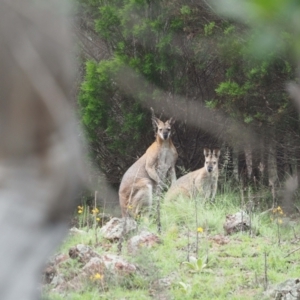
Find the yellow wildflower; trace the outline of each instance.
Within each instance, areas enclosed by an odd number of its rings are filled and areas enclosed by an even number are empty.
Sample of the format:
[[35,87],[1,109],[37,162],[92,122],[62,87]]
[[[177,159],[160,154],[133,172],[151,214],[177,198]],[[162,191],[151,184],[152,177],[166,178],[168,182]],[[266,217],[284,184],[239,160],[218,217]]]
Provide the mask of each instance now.
[[76,207],[78,208],[78,214],[82,214],[84,209],[84,208],[85,207],[81,206]]
[[98,280],[102,280],[104,276],[101,274],[97,273],[91,276],[90,277],[91,280],[94,281]]
[[281,224],[282,224],[283,220],[282,222],[282,219],[278,219],[278,223]]
[[94,276],[95,279],[102,279],[103,277],[103,275],[98,273],[97,272]]
[[133,208],[132,205],[127,205],[127,209],[132,209]]
[[95,215],[99,213],[99,209],[98,208],[94,208],[93,210],[92,208],[92,214],[96,214]]
[[97,220],[99,223],[100,219],[101,218],[96,218],[96,222]]
[[273,209],[272,211],[275,215],[277,213],[283,215],[283,211],[281,207],[279,205],[278,207]]
[[202,233],[203,232],[203,228],[202,227],[198,227],[197,229],[197,233],[198,232]]

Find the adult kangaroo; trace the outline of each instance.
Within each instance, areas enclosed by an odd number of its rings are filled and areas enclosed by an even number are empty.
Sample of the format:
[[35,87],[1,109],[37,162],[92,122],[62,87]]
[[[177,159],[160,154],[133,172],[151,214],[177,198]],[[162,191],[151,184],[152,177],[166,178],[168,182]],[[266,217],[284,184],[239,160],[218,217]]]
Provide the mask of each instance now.
[[215,197],[217,189],[218,177],[219,173],[218,168],[218,162],[220,154],[220,150],[215,148],[212,152],[210,149],[204,148],[205,164],[202,168],[195,171],[189,173],[179,178],[172,186],[168,191],[165,196],[165,200],[172,200],[181,195],[188,197],[194,197],[198,195],[202,196],[206,202],[208,198],[213,201]]
[[172,118],[164,122],[153,116],[152,120],[157,129],[156,134],[156,139],[146,151],[125,173],[122,179],[119,190],[119,199],[123,218],[124,217],[130,215],[134,216],[138,215],[142,207],[148,207],[150,210],[152,203],[153,193],[159,194],[162,190],[162,189],[168,185],[169,181],[173,184],[176,180],[175,164],[178,157],[177,151],[171,139],[171,129],[174,122]]

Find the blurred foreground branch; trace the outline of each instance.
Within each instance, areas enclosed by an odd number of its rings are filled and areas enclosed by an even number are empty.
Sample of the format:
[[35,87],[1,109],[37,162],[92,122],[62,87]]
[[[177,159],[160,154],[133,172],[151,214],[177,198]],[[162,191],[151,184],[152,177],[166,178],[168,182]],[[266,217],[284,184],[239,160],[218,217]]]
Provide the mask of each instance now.
[[75,204],[74,200],[84,183],[84,164],[82,160],[82,152],[77,123],[72,112],[68,97],[71,87],[73,72],[72,45],[68,11],[64,1],[3,0],[0,4],[0,137],[1,141],[0,152],[0,225],[2,232],[0,239],[0,255],[1,259],[0,278],[0,298],[6,300],[25,299],[37,299],[41,270],[47,257],[55,248],[66,233],[67,217]]

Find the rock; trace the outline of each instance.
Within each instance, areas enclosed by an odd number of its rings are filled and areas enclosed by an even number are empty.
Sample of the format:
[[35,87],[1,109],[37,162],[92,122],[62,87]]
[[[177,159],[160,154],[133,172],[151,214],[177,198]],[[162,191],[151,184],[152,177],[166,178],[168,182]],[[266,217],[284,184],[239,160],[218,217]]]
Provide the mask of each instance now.
[[73,235],[77,235],[86,234],[86,232],[75,227],[72,227],[69,231],[70,234]]
[[109,277],[114,276],[125,275],[134,273],[137,269],[136,266],[124,260],[121,256],[110,254],[105,255],[91,258],[89,262],[82,268],[81,276],[89,278],[95,276],[95,274],[101,275],[101,278],[105,279],[106,274],[110,273]]
[[[137,272],[137,267],[124,259],[120,256],[112,254],[107,254],[101,255],[96,252],[89,246],[82,244],[77,244],[77,245],[69,249],[69,256],[65,254],[59,254],[51,258],[51,260],[48,264],[43,273],[43,284],[50,284],[52,292],[59,293],[64,293],[67,291],[82,291],[85,287],[87,282],[101,286],[101,288],[105,288],[108,280],[116,281],[115,277],[125,276]],[[76,259],[82,264],[76,265],[76,269],[69,270],[69,264],[63,264],[61,263],[71,259]]]
[[163,289],[170,288],[173,283],[177,280],[178,280],[178,276],[176,272],[173,272],[167,276],[154,281],[151,286],[152,288],[156,286],[156,285],[159,286],[155,289],[159,289],[159,288]]
[[115,275],[123,275],[130,274],[136,272],[137,269],[136,266],[124,260],[121,256],[110,254],[106,254],[101,257],[105,266],[107,270],[111,272]]
[[250,219],[248,215],[243,211],[237,213],[233,215],[228,215],[227,214],[225,224],[223,225],[224,231],[225,229],[226,234],[230,234],[235,233],[241,231],[246,231],[250,229]]
[[89,276],[93,275],[97,273],[103,275],[103,274],[108,272],[112,274],[113,275],[124,275],[133,273],[137,270],[136,266],[130,263],[125,260],[120,256],[112,254],[104,254],[106,255],[91,258],[82,269],[83,273]]
[[289,279],[277,285],[271,287],[266,291],[263,293],[264,299],[286,300],[295,300],[300,299],[300,279]]
[[57,275],[57,271],[55,267],[53,266],[50,266],[46,267],[46,268],[43,273],[43,282],[47,284],[50,284],[55,276]]
[[59,276],[54,277],[51,284],[55,287],[51,290],[54,292],[63,293],[70,290],[75,291],[79,291],[83,290],[86,282],[94,280],[96,274],[103,277],[105,267],[104,263],[102,259],[98,257],[92,257],[76,275],[70,279],[66,281],[61,273],[57,275]]
[[[136,266],[124,260],[121,256],[111,254],[101,255],[92,257],[85,264],[79,272],[75,276],[68,280],[66,280],[62,274],[58,273],[52,280],[51,285],[54,287],[51,292],[64,293],[67,291],[80,291],[84,289],[86,282],[92,282],[96,284],[101,284],[102,287],[105,284],[106,280],[114,280],[114,276],[124,276],[136,272],[137,268]],[[89,253],[90,251],[87,246],[83,247],[84,245],[79,246],[84,249],[83,253]]]
[[224,245],[230,242],[230,239],[227,237],[223,235],[218,235],[220,234],[213,236],[208,239],[211,240],[220,245]]
[[83,271],[88,275],[90,276],[95,274],[97,273],[102,274],[104,273],[105,265],[102,258],[98,257],[92,257],[89,262],[83,267],[82,271]]
[[73,259],[74,259],[78,258],[79,254],[79,252],[76,247],[75,245],[74,247],[70,248],[69,251],[69,257]]
[[177,274],[174,272],[172,273],[166,277],[161,278],[153,281],[150,286],[149,292],[150,294],[154,299],[165,300],[171,299],[171,296],[170,296],[168,291],[172,285],[175,281],[178,281]]
[[83,290],[85,282],[86,282],[87,278],[87,274],[83,272],[82,272],[77,276],[73,277],[71,280],[62,282],[53,289],[52,288],[52,292],[63,293],[67,291],[71,291],[74,292],[78,291]]
[[128,218],[113,218],[100,229],[100,233],[104,236],[103,237],[109,240],[115,240],[120,239],[123,234],[126,234],[137,229],[137,225],[136,221],[131,218],[127,217]]
[[56,266],[65,261],[70,257],[66,254],[58,253],[60,254],[57,254],[49,258],[47,265],[48,266]]
[[67,260],[68,258],[69,260],[69,256],[66,254],[59,254],[55,256],[54,259],[54,264],[57,265],[58,265],[63,262]]
[[69,249],[69,254],[70,258],[75,259],[77,258],[80,262],[85,263],[86,263],[93,257],[99,257],[99,254],[94,251],[88,246],[81,244],[79,244]]
[[60,264],[70,258],[69,257],[69,256],[65,254],[57,254],[49,259],[49,261],[46,266],[44,270],[42,275],[43,277],[43,281],[45,284],[49,284],[53,282],[54,278],[57,277],[57,268],[59,265]]
[[128,248],[128,252],[132,254],[136,254],[142,247],[145,247],[150,248],[159,243],[161,243],[161,242],[160,238],[156,235],[152,233],[146,231],[142,231],[139,235],[134,236],[128,240],[127,246]]
[[80,253],[84,254],[92,251],[92,249],[90,247],[83,244],[77,244],[76,248],[79,252]]
[[112,216],[110,214],[100,213],[97,215],[97,219],[98,217],[99,219],[98,223],[101,227],[112,219]]
[[65,280],[62,274],[57,274],[59,275],[54,276],[51,282],[51,285],[55,287],[56,287],[65,283]]

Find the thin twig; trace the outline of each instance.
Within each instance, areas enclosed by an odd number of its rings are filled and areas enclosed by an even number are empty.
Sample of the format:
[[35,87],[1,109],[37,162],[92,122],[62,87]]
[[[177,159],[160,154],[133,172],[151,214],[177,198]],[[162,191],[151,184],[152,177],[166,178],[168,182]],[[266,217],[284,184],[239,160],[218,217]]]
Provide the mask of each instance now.
[[94,202],[94,213],[95,211],[94,215],[95,233],[95,242],[97,246],[98,243],[97,227],[97,199],[98,191],[95,191]]
[[197,200],[195,196],[194,200],[195,198],[195,213],[196,229],[196,257],[198,260],[199,244],[199,239],[198,224],[198,217],[197,204]]
[[274,208],[269,208],[271,209],[268,209],[260,213],[260,215],[263,215],[268,213],[272,211],[273,211]]
[[294,204],[294,206],[298,213],[300,213],[300,209]]
[[264,255],[264,288],[266,291],[268,286],[268,282],[267,267],[267,254],[265,250]]
[[298,238],[296,234],[295,228],[293,226],[292,228],[294,236],[294,237],[297,241]]
[[249,228],[250,226],[249,231],[249,236],[252,237],[252,204],[250,205],[249,216]]
[[205,261],[206,265],[208,263],[209,251],[209,245],[207,236],[208,236],[206,228],[207,230],[208,226],[208,222],[206,218],[205,220],[205,233],[206,247],[207,245],[206,250],[206,263]]
[[188,238],[187,253],[187,260],[189,263],[190,257],[189,251],[190,249],[190,230],[188,227]]
[[161,198],[158,194],[157,197],[157,229],[159,234],[161,234],[161,225],[160,210],[160,198]]
[[300,247],[297,248],[290,252],[285,256],[282,258],[285,258],[289,256],[295,252],[299,250],[300,250]]
[[280,247],[281,240],[280,233],[280,228],[278,216],[276,216],[277,229],[278,241],[278,246]]

